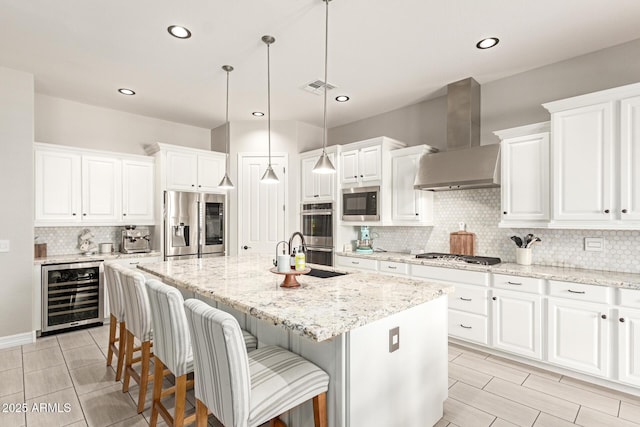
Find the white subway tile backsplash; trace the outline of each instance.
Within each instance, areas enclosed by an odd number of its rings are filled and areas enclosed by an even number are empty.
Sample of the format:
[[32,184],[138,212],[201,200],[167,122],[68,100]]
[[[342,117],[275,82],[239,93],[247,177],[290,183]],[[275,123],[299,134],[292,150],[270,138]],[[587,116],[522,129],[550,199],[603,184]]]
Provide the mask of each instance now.
[[[504,229],[497,226],[500,220],[500,188],[490,189],[462,190],[435,193],[435,225],[431,227],[373,227],[375,247],[381,248],[391,251],[408,252],[412,249],[423,249],[430,252],[449,252],[449,233],[459,230],[458,224],[465,221],[468,231],[476,233],[476,254],[483,256],[498,256],[505,262],[515,262],[515,244],[509,238],[513,235],[523,236],[531,232],[541,238],[542,242],[533,247],[533,264],[640,273],[640,231],[600,230]],[[584,237],[603,237],[604,247],[602,252],[584,252]]]

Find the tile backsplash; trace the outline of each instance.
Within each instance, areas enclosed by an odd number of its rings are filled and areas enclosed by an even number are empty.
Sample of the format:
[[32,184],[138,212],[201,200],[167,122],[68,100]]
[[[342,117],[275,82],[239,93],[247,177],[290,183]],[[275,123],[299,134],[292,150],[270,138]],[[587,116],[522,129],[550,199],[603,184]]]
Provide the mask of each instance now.
[[[458,223],[463,222],[467,224],[467,231],[476,233],[476,254],[483,256],[498,256],[505,262],[515,262],[515,243],[510,240],[510,236],[517,235],[522,237],[528,233],[533,233],[543,241],[533,247],[533,264],[640,273],[640,231],[596,230],[509,229],[497,227],[500,220],[500,188],[490,189],[462,190],[435,193],[435,227],[372,227],[375,247],[396,252],[408,252],[412,249],[423,249],[429,252],[449,252],[449,233],[459,230]],[[602,252],[584,252],[584,237],[600,237],[604,239],[604,247]]]
[[[47,243],[47,256],[58,255],[77,254],[81,252],[78,246],[78,237],[85,229],[89,229],[95,236],[93,240],[96,244],[105,243],[113,243],[115,251],[119,250],[123,226],[83,226],[79,227],[36,227],[33,232],[37,236],[36,243]],[[152,235],[153,235],[153,227],[149,227]],[[152,241],[152,248],[154,246]]]

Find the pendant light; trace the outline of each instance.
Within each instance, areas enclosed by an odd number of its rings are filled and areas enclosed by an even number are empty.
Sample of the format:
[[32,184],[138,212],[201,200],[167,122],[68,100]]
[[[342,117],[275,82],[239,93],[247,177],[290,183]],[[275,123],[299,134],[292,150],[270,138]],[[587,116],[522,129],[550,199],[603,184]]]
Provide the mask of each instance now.
[[234,186],[228,175],[229,169],[229,154],[230,150],[229,146],[230,142],[230,134],[228,113],[229,109],[229,74],[234,68],[229,65],[225,65],[221,67],[227,73],[226,88],[226,101],[225,130],[225,151],[226,155],[225,164],[225,174],[223,178],[219,183],[218,187],[222,189],[233,189]]
[[264,35],[261,40],[267,45],[267,65],[268,99],[267,111],[268,127],[268,150],[269,155],[268,162],[268,166],[264,174],[261,179],[261,183],[271,184],[278,183],[279,180],[272,167],[271,162],[271,142],[270,121],[271,117],[270,108],[270,53],[269,48],[271,44],[275,42],[275,38],[268,35]]
[[312,171],[313,173],[326,174],[336,173],[335,168],[328,156],[326,152],[327,134],[327,86],[328,82],[327,78],[328,72],[328,33],[329,11],[329,0],[321,0],[326,3],[325,22],[325,41],[324,76],[324,110],[323,133],[323,146],[322,153]]

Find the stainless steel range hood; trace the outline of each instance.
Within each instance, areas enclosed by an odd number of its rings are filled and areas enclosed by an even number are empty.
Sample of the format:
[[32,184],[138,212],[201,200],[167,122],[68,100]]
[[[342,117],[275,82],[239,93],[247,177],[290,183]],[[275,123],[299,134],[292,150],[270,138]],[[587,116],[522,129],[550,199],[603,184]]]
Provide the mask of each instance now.
[[500,165],[499,144],[480,146],[480,86],[472,77],[448,85],[447,92],[448,109],[447,116],[447,151],[423,155],[420,161],[417,175],[413,185],[415,189],[436,191],[479,188],[500,187]]

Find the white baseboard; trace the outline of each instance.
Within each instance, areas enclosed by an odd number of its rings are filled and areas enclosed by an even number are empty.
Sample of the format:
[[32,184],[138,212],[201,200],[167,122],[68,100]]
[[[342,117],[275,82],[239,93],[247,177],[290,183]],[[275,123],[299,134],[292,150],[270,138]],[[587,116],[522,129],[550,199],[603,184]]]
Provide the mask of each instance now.
[[0,337],[0,349],[15,347],[17,346],[34,343],[36,339],[36,332],[34,331],[29,332],[8,336]]

